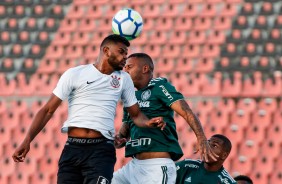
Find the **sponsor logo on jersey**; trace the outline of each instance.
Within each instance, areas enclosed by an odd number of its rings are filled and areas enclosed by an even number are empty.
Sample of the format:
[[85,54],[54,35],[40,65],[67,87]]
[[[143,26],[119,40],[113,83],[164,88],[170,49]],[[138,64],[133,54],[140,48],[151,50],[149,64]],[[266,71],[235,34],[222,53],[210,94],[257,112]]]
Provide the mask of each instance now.
[[150,107],[150,101],[145,101],[145,102],[138,100],[138,104],[140,108],[143,107]]
[[199,168],[199,166],[194,164],[185,164],[185,167],[195,168]]
[[185,182],[190,182],[191,184],[191,177],[189,177],[185,179]]
[[140,146],[150,145],[151,143],[151,138],[139,138],[141,139],[136,139],[128,141],[126,144],[126,146],[131,145],[131,147],[135,147]]
[[220,175],[218,175],[219,179],[220,179],[221,183],[226,184],[230,184],[230,183],[227,178],[224,178]]
[[101,176],[100,175],[96,184],[109,184],[108,178],[107,180],[105,177]]
[[158,86],[161,88],[162,88],[162,92],[164,93],[167,98],[168,96],[168,98],[171,102],[173,99],[172,95],[171,95],[163,85]]
[[146,101],[150,98],[151,94],[151,91],[149,90],[144,91],[141,95],[141,99],[144,101]]
[[112,77],[112,81],[110,82],[112,86],[112,87],[117,88],[119,88],[120,84],[119,82],[120,78],[115,75],[110,76]]

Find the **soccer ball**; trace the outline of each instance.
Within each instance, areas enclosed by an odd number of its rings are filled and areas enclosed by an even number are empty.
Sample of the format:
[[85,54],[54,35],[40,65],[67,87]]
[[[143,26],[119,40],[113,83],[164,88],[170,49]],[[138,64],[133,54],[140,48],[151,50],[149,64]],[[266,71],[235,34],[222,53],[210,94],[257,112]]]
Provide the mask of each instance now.
[[132,40],[139,36],[142,30],[143,26],[143,21],[141,15],[136,11],[132,9],[126,8],[117,12],[114,16],[112,20],[112,30],[114,34],[117,34],[124,37],[128,40]]

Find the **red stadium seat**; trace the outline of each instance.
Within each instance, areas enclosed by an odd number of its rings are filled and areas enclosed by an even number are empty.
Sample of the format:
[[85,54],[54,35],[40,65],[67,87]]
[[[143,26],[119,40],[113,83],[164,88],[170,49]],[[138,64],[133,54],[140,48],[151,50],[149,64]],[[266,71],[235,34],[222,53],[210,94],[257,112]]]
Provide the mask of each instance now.
[[252,123],[262,128],[263,129],[264,129],[270,125],[271,123],[271,113],[266,111],[267,110],[259,109],[261,110],[254,111],[252,114],[251,118]]
[[218,57],[220,54],[220,47],[218,45],[212,44],[205,44],[203,48],[203,55],[202,55],[203,57],[212,59]]
[[52,45],[48,47],[46,53],[45,58],[48,59],[59,59],[63,57],[63,47],[55,45]]
[[225,41],[225,35],[224,31],[214,30],[212,30],[210,34],[209,34],[207,38],[207,42],[205,43],[212,44],[223,44]]
[[214,21],[214,30],[219,30],[221,31],[228,30],[232,27],[232,23],[230,18],[228,17],[226,17],[222,15],[223,16],[217,16]]
[[83,32],[78,32],[74,33],[74,34],[72,38],[72,42],[71,43],[76,46],[84,46],[88,44],[90,40],[89,37],[89,33]]
[[70,9],[66,15],[65,18],[76,19],[82,19],[84,16],[84,7],[80,5],[77,5],[73,4],[70,8]]
[[93,4],[89,5],[87,10],[84,16],[85,16],[86,19],[96,19],[102,17],[103,13],[103,6],[91,5]]
[[49,184],[51,183],[50,179],[49,174],[47,174],[44,172],[35,172],[35,173],[31,175],[30,180],[30,184]]
[[255,99],[251,98],[243,98],[239,99],[239,100],[237,104],[237,109],[243,110],[248,113],[254,112],[255,108],[256,110],[257,105]]
[[186,37],[187,37],[185,32],[181,31],[173,31],[170,36],[168,40],[169,45],[170,44],[175,44],[176,46],[176,44],[180,45],[185,43],[186,41]]
[[231,3],[224,3],[223,7],[220,12],[219,15],[232,18],[236,15],[237,15],[236,5],[235,5]]
[[0,159],[0,163],[1,167],[0,168],[1,178],[5,178],[6,177],[14,174],[16,169],[15,164],[11,156],[12,155],[1,155]]
[[236,97],[240,96],[241,91],[241,87],[242,81],[241,83],[242,75],[240,72],[236,72],[234,73],[234,77],[233,79],[229,78],[223,79],[222,86],[221,95],[224,97]]
[[[282,129],[282,125],[280,120],[280,122],[274,121],[272,125],[271,123],[269,127],[268,125],[267,132],[267,138],[274,141],[277,144],[281,144],[282,142],[282,135],[281,137]],[[277,112],[279,112],[278,110]]]
[[[191,30],[193,26],[192,25],[192,20],[188,17],[190,16],[180,16],[176,18],[175,23],[175,28],[174,26],[175,31],[186,31]],[[147,24],[144,21],[145,25]],[[145,28],[144,26],[143,30]]]
[[11,36],[9,32],[8,31],[4,31],[0,33],[0,44],[6,44],[4,45],[9,44],[11,43]]
[[15,183],[28,184],[29,182],[29,175],[24,172],[26,171],[16,171],[16,172],[12,174],[9,178],[9,182],[11,183]]
[[173,70],[175,67],[175,63],[174,59],[160,58],[159,58],[156,63],[155,66],[155,72],[164,72],[168,73],[172,71],[173,71]]
[[177,60],[175,70],[175,72],[183,73],[187,73],[192,71],[193,67],[193,60],[191,59],[184,58],[180,58],[178,59]]
[[280,166],[280,169],[274,169],[270,176],[269,182],[274,184],[275,183],[282,183],[282,170]]
[[220,99],[217,103],[217,109],[223,112],[229,113],[235,110],[235,104],[234,100],[230,98],[225,98],[227,99]]
[[39,160],[39,164],[38,162],[39,167],[38,171],[42,173],[48,174],[52,175],[50,174],[56,174],[58,169],[57,162],[58,164],[58,159],[57,159],[50,157],[47,156],[46,158],[45,156],[40,159]]
[[221,80],[222,76],[220,72],[216,72],[218,73],[215,73],[213,77],[209,78],[207,75],[204,82],[201,86],[201,94],[205,96],[218,96],[220,93]]
[[0,8],[0,18],[6,18],[8,15],[7,8],[6,10],[5,6],[1,5]]
[[[273,162],[274,164],[274,160],[279,157],[280,152],[280,148],[281,142],[277,142],[279,141],[274,137],[267,137],[267,139],[262,142],[261,149],[261,153],[259,154],[266,156],[269,161],[269,162]],[[269,169],[272,170],[272,168]]]
[[16,163],[16,171],[20,173],[23,172],[24,172],[25,175],[30,175],[36,172],[37,170],[37,162],[35,158],[29,154],[25,159],[23,163]]
[[256,124],[251,124],[247,127],[246,131],[246,134],[245,139],[248,140],[255,140],[256,142],[261,143],[265,138],[266,137],[265,130],[263,127],[259,126]]
[[212,25],[212,22],[210,18],[206,17],[196,17],[194,20],[194,25],[193,30],[205,31],[206,30],[211,29]]
[[247,140],[243,141],[239,146],[238,154],[239,158],[245,159],[252,160],[258,156],[259,156],[259,150],[260,142],[255,139],[248,139],[247,137]]
[[196,17],[199,15],[198,7],[197,4],[195,4],[191,2],[187,3],[186,2],[183,10],[182,15],[188,18],[189,19]]
[[199,57],[200,53],[200,46],[198,45],[188,44],[190,45],[185,45],[183,51],[183,57],[187,57],[188,59],[191,58],[195,58]]
[[77,30],[79,26],[78,25],[78,21],[75,19],[65,19],[60,23],[60,27],[58,31],[61,32],[67,32],[65,33],[73,32]]
[[210,137],[215,134],[223,134],[223,130],[222,127],[217,124],[217,122],[211,122],[207,123],[204,127],[204,131],[207,137]]
[[243,127],[236,124],[231,124],[227,126],[224,132],[224,136],[225,134],[231,141],[232,139],[232,144],[235,149],[236,149],[237,145],[242,141],[244,137],[243,136]]
[[62,73],[61,74],[70,68],[75,67],[76,65],[76,61],[73,59],[62,59],[58,64],[58,70],[57,68],[58,73]]
[[46,10],[46,8],[44,8],[44,5],[37,5],[33,6],[33,7],[31,11],[31,17],[38,18],[42,18],[46,16],[47,15]]
[[262,94],[265,97],[277,97],[281,96],[282,92],[282,85],[281,72],[279,71],[280,72],[275,72],[273,73],[274,77],[273,79],[271,78],[267,78],[264,82],[262,89],[263,89]]
[[64,12],[62,6],[54,4],[51,9],[50,9],[48,13],[49,17],[57,19],[62,19],[64,16]]
[[206,35],[204,31],[195,30],[191,30],[193,31],[190,31],[188,38],[188,43],[191,44],[204,44],[206,40]]
[[159,17],[161,10],[161,6],[156,4],[155,5],[151,4],[145,4],[144,7],[142,15],[144,18],[148,18],[150,19]]
[[250,119],[250,113],[247,112],[247,111],[240,109],[235,110],[237,111],[231,112],[230,123],[230,125],[233,125],[238,126],[244,128],[245,128],[249,125]]
[[24,25],[23,31],[24,30],[25,31],[38,31],[39,27],[38,29],[38,23],[35,18],[30,18],[28,19],[27,19]]
[[168,18],[158,18],[155,23],[155,29],[161,31],[171,31],[169,30],[173,29],[174,25],[173,20]]
[[244,174],[242,173],[246,174],[250,173],[252,170],[252,160],[247,158],[242,158],[239,157],[235,158],[232,162],[232,167],[231,165],[232,171],[231,175],[238,174]]
[[195,67],[195,72],[204,73],[208,73],[212,71],[213,71],[214,67],[214,63],[213,59],[209,58],[201,58],[196,62]]
[[83,48],[81,46],[77,45],[70,45],[66,47],[64,54],[64,58],[69,59],[77,59],[83,55]]
[[254,169],[255,167],[254,173],[260,173],[262,175],[266,175],[266,176],[270,174],[271,174],[271,172],[274,167],[274,165],[273,160],[272,160],[268,157],[269,153],[269,151],[265,156],[265,152],[264,154],[260,154],[259,157],[256,158],[254,162]]
[[169,58],[167,59],[174,58],[178,58],[181,53],[181,47],[178,45],[172,44],[168,44],[164,46],[163,51],[164,54],[163,55],[164,58]]
[[158,45],[158,44],[162,45],[163,44],[167,44],[168,40],[168,38],[165,32],[161,31],[153,31],[152,34],[151,33],[149,37],[148,35],[148,41],[150,44],[154,44]]
[[150,53],[150,55],[152,58],[153,59],[160,57],[162,55],[161,50],[161,48],[159,46],[150,44],[151,45],[145,45],[144,48],[144,52],[146,53]]
[[37,72],[40,73],[46,74],[50,74],[56,72],[57,68],[57,61],[53,59],[44,59],[40,61]]

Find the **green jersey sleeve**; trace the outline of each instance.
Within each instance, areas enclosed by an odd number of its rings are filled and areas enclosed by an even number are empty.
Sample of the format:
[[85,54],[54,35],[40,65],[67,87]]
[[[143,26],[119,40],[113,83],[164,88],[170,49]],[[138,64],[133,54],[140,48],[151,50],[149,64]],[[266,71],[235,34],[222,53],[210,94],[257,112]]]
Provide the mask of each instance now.
[[184,99],[183,95],[175,89],[175,87],[165,79],[164,78],[161,82],[157,83],[157,85],[154,90],[156,90],[156,93],[155,93],[158,99],[159,99],[163,102],[161,103],[165,103],[166,106],[171,106],[172,103],[181,99]]

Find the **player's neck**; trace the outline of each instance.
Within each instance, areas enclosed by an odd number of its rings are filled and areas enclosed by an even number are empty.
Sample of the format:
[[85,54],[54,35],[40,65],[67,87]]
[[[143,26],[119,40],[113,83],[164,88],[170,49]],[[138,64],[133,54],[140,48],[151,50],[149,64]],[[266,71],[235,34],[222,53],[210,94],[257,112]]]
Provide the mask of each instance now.
[[152,78],[150,77],[146,77],[142,79],[140,79],[140,83],[134,87],[138,88],[136,89],[138,90],[142,89],[148,86],[148,85]]
[[104,74],[109,75],[114,72],[114,69],[107,64],[106,62],[98,61],[97,62],[93,64],[96,68],[97,70]]
[[204,163],[204,167],[207,171],[214,172],[219,171],[222,166],[222,163],[211,163],[213,164]]

